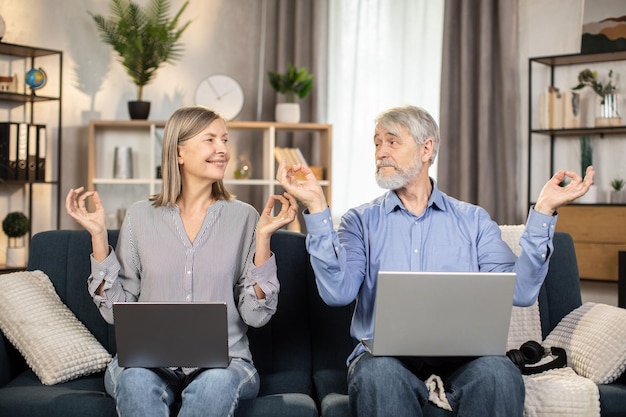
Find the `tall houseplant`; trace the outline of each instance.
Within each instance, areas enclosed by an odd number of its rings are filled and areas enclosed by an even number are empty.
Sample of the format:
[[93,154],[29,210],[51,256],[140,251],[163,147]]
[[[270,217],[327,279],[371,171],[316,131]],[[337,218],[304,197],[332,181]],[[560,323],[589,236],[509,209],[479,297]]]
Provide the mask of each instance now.
[[[179,40],[191,21],[179,25],[179,18],[190,2],[186,1],[172,18],[169,17],[170,5],[169,0],[152,0],[143,8],[130,0],[111,0],[110,9],[112,16],[106,18],[101,15],[89,13],[95,22],[102,40],[113,47],[117,53],[119,61],[123,66],[137,88],[137,101],[129,101],[129,111],[132,119],[148,119],[150,103],[143,101],[143,87],[154,79],[157,71],[163,63],[172,63],[182,56],[182,45]],[[134,112],[135,106],[143,110],[139,113]]]
[[273,71],[268,72],[269,83],[276,92],[285,96],[285,102],[276,104],[276,110],[275,117],[278,122],[296,123],[300,121],[300,104],[296,102],[296,98],[304,99],[312,89],[313,81],[313,77],[305,67],[298,68],[289,63],[285,72],[281,73]]
[[26,235],[30,229],[30,224],[26,215],[21,212],[11,212],[3,219],[2,226],[3,232],[8,236],[8,242],[6,256],[6,267],[24,267],[26,263],[26,249],[19,239]]
[[[593,165],[593,145],[591,137],[587,136],[581,136],[579,140],[580,144],[580,150],[581,176],[585,176],[586,171],[589,166]],[[578,199],[579,202],[584,203],[590,203],[592,204],[597,202],[597,190],[595,186],[596,185],[592,185],[587,193],[582,197]]]

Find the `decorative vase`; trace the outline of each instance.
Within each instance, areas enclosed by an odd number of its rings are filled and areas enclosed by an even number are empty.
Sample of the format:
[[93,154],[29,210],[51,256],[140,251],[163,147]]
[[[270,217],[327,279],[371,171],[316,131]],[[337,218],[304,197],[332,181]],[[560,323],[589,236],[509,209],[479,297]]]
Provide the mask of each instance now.
[[129,101],[128,104],[129,115],[132,120],[147,120],[150,112],[150,102],[144,101]]
[[26,266],[26,259],[27,253],[25,247],[8,247],[6,253],[6,268],[21,268]]
[[114,148],[114,165],[113,169],[114,175],[112,176],[116,179],[128,179],[133,178],[133,169],[132,148],[128,146],[120,146]]
[[300,107],[299,103],[277,103],[275,110],[275,118],[277,122],[284,123],[299,123],[300,119]]
[[611,93],[601,97],[596,101],[595,124],[596,127],[619,126],[622,124],[622,120],[620,112],[621,102],[621,95],[617,93]]

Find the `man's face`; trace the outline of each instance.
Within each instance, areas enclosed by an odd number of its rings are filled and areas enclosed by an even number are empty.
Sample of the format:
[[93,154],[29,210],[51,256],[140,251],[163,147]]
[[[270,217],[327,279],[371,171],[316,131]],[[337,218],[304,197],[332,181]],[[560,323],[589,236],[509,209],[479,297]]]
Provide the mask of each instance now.
[[376,166],[376,181],[381,188],[395,190],[405,186],[421,171],[423,164],[419,156],[419,146],[411,135],[406,127],[400,126],[393,132],[378,125],[377,124],[374,137]]

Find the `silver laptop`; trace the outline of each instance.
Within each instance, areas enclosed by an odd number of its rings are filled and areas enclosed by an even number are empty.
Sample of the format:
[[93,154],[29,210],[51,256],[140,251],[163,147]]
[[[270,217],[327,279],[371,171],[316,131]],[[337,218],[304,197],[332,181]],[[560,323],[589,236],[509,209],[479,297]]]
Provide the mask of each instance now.
[[384,356],[471,356],[504,355],[506,351],[516,273],[387,272],[381,271],[378,276],[373,339],[361,341],[373,355]]
[[228,351],[227,311],[225,303],[176,303],[131,302],[127,303],[114,303],[113,308],[115,333],[119,366],[152,368],[167,367],[190,367],[213,368],[227,367],[229,362]]

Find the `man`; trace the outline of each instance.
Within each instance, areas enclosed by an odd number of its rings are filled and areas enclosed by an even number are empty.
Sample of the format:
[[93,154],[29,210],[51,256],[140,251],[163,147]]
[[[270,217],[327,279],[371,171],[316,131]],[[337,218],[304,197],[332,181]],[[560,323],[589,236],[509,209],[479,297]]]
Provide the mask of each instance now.
[[[377,184],[389,191],[375,200],[349,210],[342,218],[338,231],[334,231],[329,208],[321,188],[308,167],[296,165],[288,169],[284,161],[279,164],[277,178],[286,191],[305,205],[304,219],[308,233],[307,244],[321,297],[329,305],[342,306],[357,300],[350,333],[358,341],[373,338],[373,310],[378,270],[451,271],[515,271],[517,275],[513,304],[523,306],[534,303],[547,272],[558,208],[585,194],[593,182],[593,167],[588,169],[584,180],[574,172],[559,171],[546,183],[528,217],[526,229],[521,240],[522,252],[518,259],[502,240],[498,226],[483,208],[457,200],[442,193],[427,173],[437,154],[440,140],[438,126],[429,114],[421,108],[407,106],[388,110],[377,117],[374,136]],[[461,416],[495,416],[510,417],[523,415],[524,387],[520,373],[506,356],[492,356],[467,359],[373,357],[360,342],[348,358],[348,384],[351,410],[355,416],[422,416],[422,407],[428,400],[428,391],[424,381],[432,372],[442,377],[454,414]],[[298,181],[295,176],[299,170],[305,175],[305,181]],[[565,188],[559,185],[566,177],[571,180]]]

